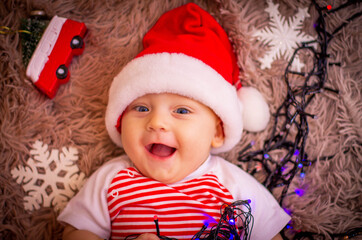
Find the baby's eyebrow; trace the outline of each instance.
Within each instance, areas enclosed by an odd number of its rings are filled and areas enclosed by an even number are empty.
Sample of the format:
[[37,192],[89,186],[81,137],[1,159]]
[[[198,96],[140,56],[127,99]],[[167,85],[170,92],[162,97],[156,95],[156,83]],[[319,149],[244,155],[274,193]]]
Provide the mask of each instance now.
[[133,102],[128,105],[129,106],[145,106],[150,104],[145,103],[147,102],[141,101],[137,101],[137,100]]

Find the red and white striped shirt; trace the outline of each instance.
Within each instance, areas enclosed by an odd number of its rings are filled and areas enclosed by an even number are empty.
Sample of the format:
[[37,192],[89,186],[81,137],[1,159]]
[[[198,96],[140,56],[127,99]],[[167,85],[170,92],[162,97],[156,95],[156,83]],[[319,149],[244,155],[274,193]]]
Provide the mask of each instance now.
[[[251,239],[256,240],[272,239],[290,220],[290,216],[286,214],[270,192],[253,177],[238,167],[217,156],[211,156],[195,171],[180,182],[170,185],[166,185],[141,176],[134,167],[126,155],[106,163],[91,176],[76,196],[72,198],[57,219],[61,222],[68,223],[76,228],[89,231],[104,239],[109,239],[112,234],[112,239],[121,239],[133,233],[143,233],[147,232],[156,233],[156,229],[154,221],[154,215],[158,216],[159,220],[160,234],[164,236],[180,239],[190,239],[192,235],[200,230],[205,220],[219,220],[219,206],[223,203],[228,203],[240,200],[251,199],[250,205],[254,219],[254,224],[251,235]],[[120,232],[123,228],[126,232],[122,236]],[[137,228],[143,228],[142,232]]]
[[220,207],[225,203],[233,203],[233,198],[229,191],[222,185],[214,174],[206,174],[191,180],[171,185],[167,185],[141,175],[136,169],[131,167],[120,171],[113,179],[108,190],[107,199],[111,222],[111,235],[112,239],[123,239],[130,235],[137,234],[141,234],[147,232],[152,233],[156,233],[156,229],[153,216],[158,215],[159,222],[160,234],[169,237],[173,237],[179,239],[190,239],[201,229],[206,221],[208,224],[217,223],[220,217]]

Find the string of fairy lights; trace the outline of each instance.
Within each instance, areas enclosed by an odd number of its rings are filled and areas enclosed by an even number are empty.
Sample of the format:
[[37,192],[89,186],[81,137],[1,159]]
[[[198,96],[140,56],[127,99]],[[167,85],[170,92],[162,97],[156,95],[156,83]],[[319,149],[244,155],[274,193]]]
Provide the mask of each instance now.
[[[316,162],[316,159],[310,159],[305,148],[309,132],[308,119],[317,119],[317,116],[307,111],[308,106],[317,94],[327,91],[338,94],[338,90],[332,89],[324,85],[327,79],[327,71],[328,65],[334,65],[341,66],[341,64],[329,62],[328,46],[333,38],[338,33],[352,21],[361,16],[362,12],[358,12],[347,19],[340,25],[331,32],[326,30],[326,18],[335,13],[352,5],[360,3],[356,0],[350,0],[338,7],[332,9],[330,5],[323,7],[319,6],[315,0],[311,1],[319,15],[314,27],[318,36],[316,41],[304,42],[296,49],[287,66],[284,73],[284,78],[287,88],[287,94],[283,103],[279,106],[274,115],[274,125],[270,135],[264,142],[262,150],[250,151],[255,142],[251,142],[246,148],[239,152],[238,159],[239,164],[254,162],[258,167],[252,170],[250,174],[254,175],[259,171],[263,171],[266,177],[263,183],[271,192],[277,188],[282,188],[281,195],[279,201],[281,206],[285,197],[291,194],[289,188],[295,177],[304,178],[308,168]],[[312,66],[307,66],[304,71],[296,71],[292,70],[292,65],[297,56],[308,56]],[[339,235],[350,237],[362,232],[361,228],[350,230],[346,235],[338,234]],[[305,191],[301,188],[297,188],[292,193],[302,197]],[[310,237],[319,234],[311,233],[298,233],[299,236]],[[328,160],[334,157],[332,156],[320,157],[320,160]],[[293,228],[290,224],[286,228]]]
[[[207,220],[202,227],[199,232],[194,235],[190,240],[226,240],[239,239],[250,240],[250,236],[254,223],[253,215],[251,213],[251,208],[250,206],[251,200],[240,200],[234,202],[230,204],[224,204],[220,209],[221,218],[217,224],[210,224]],[[175,238],[170,238],[166,236],[161,235],[159,224],[159,220],[157,215],[155,215],[154,220],[156,231],[158,238],[164,240],[178,240]],[[138,234],[126,236],[126,240],[136,239],[140,235]],[[241,225],[236,223],[238,222],[242,223]]]
[[[220,240],[237,239],[241,239],[241,235],[245,239],[250,239],[250,235],[253,227],[254,221],[253,217],[251,213],[250,200],[239,200],[229,205],[225,204],[221,207],[221,216],[220,221],[209,230],[207,230],[208,225],[206,222],[203,228],[190,240],[197,240],[206,239],[211,240],[216,239]],[[241,226],[237,226],[236,222],[239,222],[243,224]]]

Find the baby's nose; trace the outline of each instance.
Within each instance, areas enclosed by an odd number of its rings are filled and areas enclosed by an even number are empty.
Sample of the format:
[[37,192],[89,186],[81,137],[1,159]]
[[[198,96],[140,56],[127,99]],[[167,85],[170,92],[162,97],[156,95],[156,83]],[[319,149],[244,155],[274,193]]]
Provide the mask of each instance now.
[[150,114],[150,117],[148,122],[147,127],[148,130],[159,131],[168,131],[169,127],[168,120],[169,122],[168,117],[166,114],[158,113],[157,112],[155,113]]

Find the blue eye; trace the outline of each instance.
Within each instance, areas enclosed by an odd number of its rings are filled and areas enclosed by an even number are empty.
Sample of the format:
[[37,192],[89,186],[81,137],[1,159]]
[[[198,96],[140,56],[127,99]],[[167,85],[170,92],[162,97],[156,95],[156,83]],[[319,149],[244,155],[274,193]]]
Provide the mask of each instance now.
[[136,106],[134,109],[139,112],[148,112],[149,110],[147,107],[143,106]]
[[187,114],[191,112],[187,109],[183,108],[178,108],[175,112],[179,114]]

